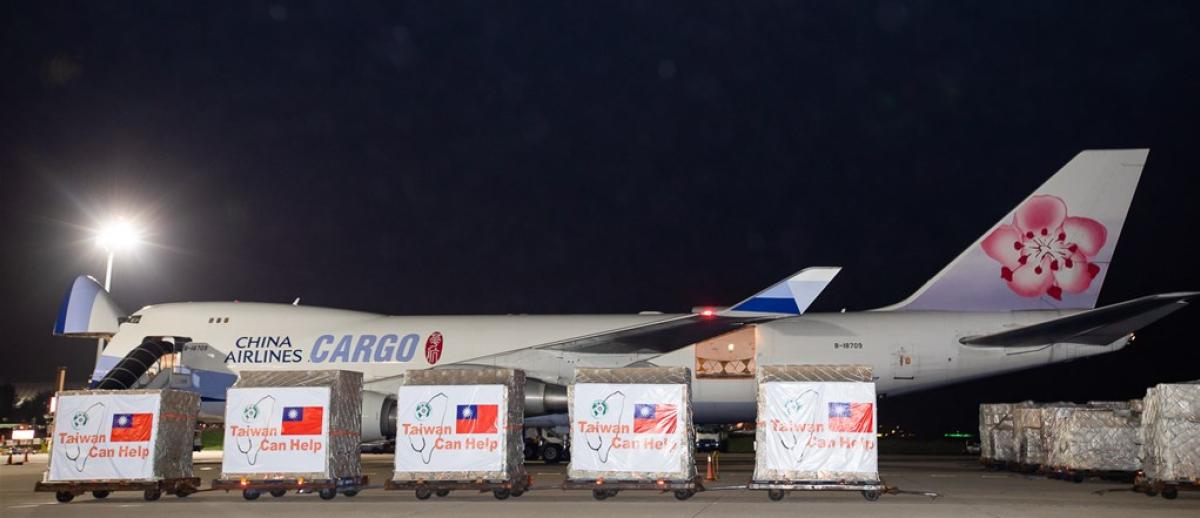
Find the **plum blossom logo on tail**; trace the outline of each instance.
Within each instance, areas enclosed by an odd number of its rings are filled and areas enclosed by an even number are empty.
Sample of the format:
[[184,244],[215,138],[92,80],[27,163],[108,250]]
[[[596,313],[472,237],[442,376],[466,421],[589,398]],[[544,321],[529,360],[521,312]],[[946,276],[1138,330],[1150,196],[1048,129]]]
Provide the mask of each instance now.
[[1002,264],[1001,277],[1013,292],[1025,297],[1035,297],[1044,294],[1060,301],[1063,293],[1079,293],[1085,291],[1100,271],[1100,266],[1090,261],[1105,244],[1107,231],[1104,225],[1091,218],[1067,216],[1067,206],[1061,198],[1049,195],[1036,195],[1024,202],[1016,211],[1012,224],[1003,224],[991,232],[982,242],[982,247],[987,255]]
[[440,332],[432,332],[425,343],[425,354],[427,362],[431,365],[436,364],[442,354],[443,346],[443,336]]

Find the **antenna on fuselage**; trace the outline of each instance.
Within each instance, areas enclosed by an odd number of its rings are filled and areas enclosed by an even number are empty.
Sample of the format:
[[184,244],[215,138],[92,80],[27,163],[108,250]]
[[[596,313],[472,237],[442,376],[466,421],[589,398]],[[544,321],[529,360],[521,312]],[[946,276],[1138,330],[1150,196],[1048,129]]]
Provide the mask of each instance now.
[[291,305],[296,306],[298,306],[300,302],[300,297],[296,297],[298,298],[295,298]]

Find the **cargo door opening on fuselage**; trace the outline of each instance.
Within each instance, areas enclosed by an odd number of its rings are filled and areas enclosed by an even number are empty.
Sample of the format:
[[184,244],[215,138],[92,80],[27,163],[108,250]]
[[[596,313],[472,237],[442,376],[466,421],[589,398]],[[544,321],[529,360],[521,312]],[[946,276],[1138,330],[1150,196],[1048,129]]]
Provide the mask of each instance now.
[[749,325],[736,330],[695,344],[695,371],[697,379],[753,379],[755,375],[757,343],[756,326]]

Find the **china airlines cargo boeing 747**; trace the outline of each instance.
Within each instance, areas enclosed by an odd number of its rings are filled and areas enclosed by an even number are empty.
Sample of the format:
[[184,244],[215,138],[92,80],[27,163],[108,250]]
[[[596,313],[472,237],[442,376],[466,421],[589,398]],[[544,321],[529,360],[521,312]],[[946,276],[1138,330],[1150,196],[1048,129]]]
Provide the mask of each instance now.
[[155,304],[125,316],[91,277],[77,277],[62,304],[54,331],[58,335],[111,339],[91,378],[98,388],[173,387],[200,392],[206,418],[221,419],[226,391],[242,369],[347,369],[364,372],[363,441],[395,435],[395,392],[407,369],[483,366],[519,367],[527,372],[526,415],[565,414],[565,389],[577,367],[617,367],[633,365],[685,366],[693,369],[695,416],[697,423],[728,423],[755,419],[754,370],[764,364],[858,363],[873,365],[879,394],[906,393],[997,374],[1116,351],[1125,346],[1137,330],[1185,306],[1197,292],[1158,294],[1095,308],[1149,150],[1141,149],[1082,151],[905,301],[862,313],[805,314],[806,309],[838,272],[837,268],[808,268],[729,308],[685,314],[557,316],[394,316],[285,304],[215,302]]

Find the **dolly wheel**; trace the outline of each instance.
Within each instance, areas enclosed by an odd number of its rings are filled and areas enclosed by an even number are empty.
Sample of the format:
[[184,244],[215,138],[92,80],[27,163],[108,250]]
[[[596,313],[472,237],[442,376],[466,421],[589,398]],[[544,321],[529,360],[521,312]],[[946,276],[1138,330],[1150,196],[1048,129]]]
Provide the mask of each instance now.
[[156,489],[146,489],[143,494],[144,500],[149,501],[155,501],[161,498],[162,493],[160,489],[154,488]]
[[1147,488],[1144,492],[1144,494],[1148,497],[1154,497],[1158,495],[1158,492],[1151,488]]
[[101,490],[99,491],[93,491],[92,496],[97,499],[102,499],[106,498],[110,495],[110,491],[106,490]]
[[503,500],[509,498],[511,493],[509,489],[494,489],[493,492],[493,496],[498,500]]
[[595,500],[601,501],[606,499],[609,495],[607,491],[602,489],[593,489],[592,493]]
[[451,490],[447,489],[438,489],[435,494],[439,497],[445,497],[449,495]]
[[348,497],[352,497],[356,496],[359,492],[359,490],[357,489],[350,489],[352,490],[347,490],[343,492],[344,495]]
[[781,501],[785,496],[785,491],[781,489],[769,489],[768,492],[768,498],[773,501]]
[[696,492],[693,490],[677,490],[673,493],[676,499],[682,501],[690,499]]
[[272,497],[279,498],[285,496],[285,495],[287,491],[284,489],[273,489],[268,492],[270,493]]
[[1174,487],[1167,487],[1162,490],[1161,494],[1163,498],[1170,500],[1176,499],[1178,495],[1178,490]]
[[515,488],[510,491],[512,497],[519,497],[523,495],[525,491],[526,490],[520,489],[515,489]]
[[174,494],[177,498],[185,498],[190,495],[194,491],[189,488],[185,487],[177,488]]
[[415,495],[417,499],[421,500],[425,500],[431,497],[433,491],[427,486],[422,485],[415,488]]
[[57,491],[55,494],[56,500],[61,503],[67,503],[72,501],[75,497],[74,493],[67,491]]
[[326,500],[331,500],[337,496],[337,491],[333,488],[324,488],[326,489],[321,489],[318,493],[321,499]]
[[258,499],[260,495],[260,491],[256,489],[246,489],[242,491],[242,495],[245,500],[252,501]]
[[878,500],[881,494],[881,492],[877,490],[862,490],[862,495],[867,501],[871,501],[873,502]]

